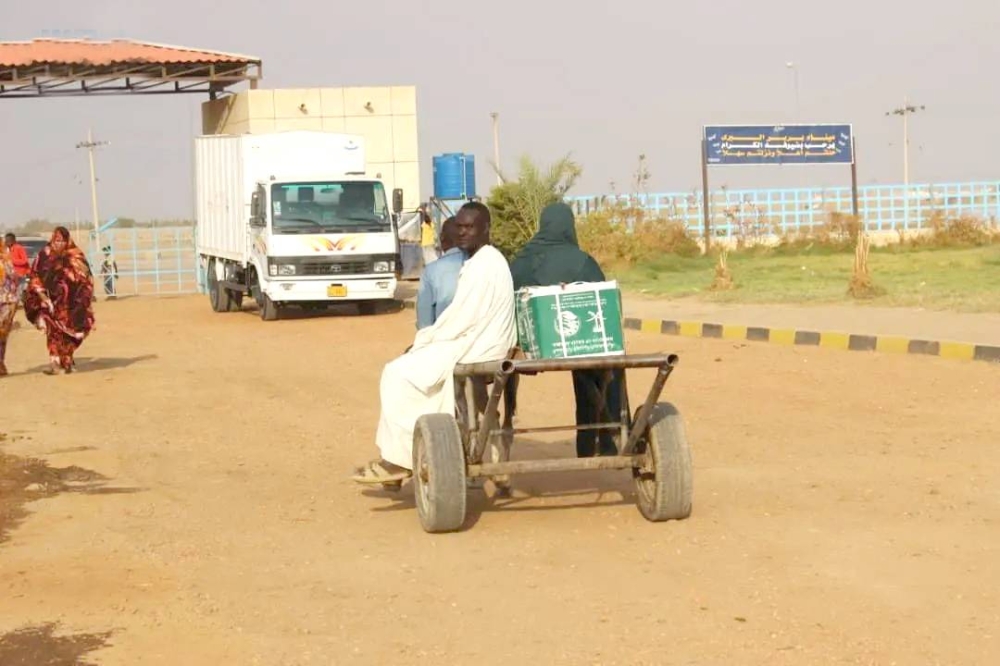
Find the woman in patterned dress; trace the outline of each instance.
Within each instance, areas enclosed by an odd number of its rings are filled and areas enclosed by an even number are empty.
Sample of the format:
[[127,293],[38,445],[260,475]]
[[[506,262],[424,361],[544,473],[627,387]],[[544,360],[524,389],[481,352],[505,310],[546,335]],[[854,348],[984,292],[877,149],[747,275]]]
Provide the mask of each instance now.
[[38,254],[33,265],[25,298],[25,313],[29,321],[46,334],[50,362],[45,374],[70,373],[74,369],[73,354],[95,325],[92,307],[94,285],[92,272],[83,252],[74,244],[66,227],[57,227],[45,248]]
[[5,244],[0,243],[0,377],[6,376],[8,372],[5,363],[5,356],[8,338],[13,325],[15,315],[19,304],[18,289],[20,279],[14,268],[10,252]]

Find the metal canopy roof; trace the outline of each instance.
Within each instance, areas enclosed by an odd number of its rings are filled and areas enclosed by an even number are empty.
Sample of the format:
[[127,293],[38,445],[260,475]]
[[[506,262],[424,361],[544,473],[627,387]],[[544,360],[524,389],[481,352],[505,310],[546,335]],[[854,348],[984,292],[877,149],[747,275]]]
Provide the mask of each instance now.
[[12,98],[121,94],[152,94],[207,93],[213,98],[227,87],[247,80],[254,89],[261,76],[262,60],[251,56],[126,40],[99,41],[79,40],[36,39],[22,42],[0,42],[0,99]]

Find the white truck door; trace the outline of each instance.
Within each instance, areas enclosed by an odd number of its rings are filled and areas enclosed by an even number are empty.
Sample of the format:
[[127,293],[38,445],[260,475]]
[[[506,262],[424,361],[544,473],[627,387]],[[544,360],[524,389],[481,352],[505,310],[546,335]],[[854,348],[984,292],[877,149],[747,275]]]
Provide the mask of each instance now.
[[259,271],[257,279],[261,282],[266,281],[268,268],[267,259],[267,221],[268,217],[266,192],[263,186],[258,184],[251,198],[251,215],[247,240],[248,245],[247,255]]

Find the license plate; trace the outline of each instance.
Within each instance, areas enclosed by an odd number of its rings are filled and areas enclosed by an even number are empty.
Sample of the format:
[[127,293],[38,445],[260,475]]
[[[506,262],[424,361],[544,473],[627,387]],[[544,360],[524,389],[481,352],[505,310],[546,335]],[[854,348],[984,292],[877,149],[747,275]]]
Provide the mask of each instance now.
[[329,285],[327,288],[327,296],[331,298],[335,298],[346,297],[348,293],[347,291],[347,287],[343,285]]

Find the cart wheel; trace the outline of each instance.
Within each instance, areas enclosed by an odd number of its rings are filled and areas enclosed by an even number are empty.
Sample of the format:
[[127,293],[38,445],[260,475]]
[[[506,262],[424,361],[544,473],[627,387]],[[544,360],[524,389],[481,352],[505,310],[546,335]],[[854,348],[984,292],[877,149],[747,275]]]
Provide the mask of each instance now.
[[460,432],[455,418],[447,414],[428,414],[420,417],[415,425],[413,453],[413,466],[414,490],[417,510],[423,529],[431,533],[454,531],[460,528],[464,522],[466,513],[466,474],[465,459]]
[[684,519],[690,516],[692,509],[692,468],[691,453],[681,416],[672,403],[657,403],[652,410],[646,435],[640,442],[638,453],[645,453],[643,466],[633,470],[637,494],[638,507],[643,516],[653,522]]

